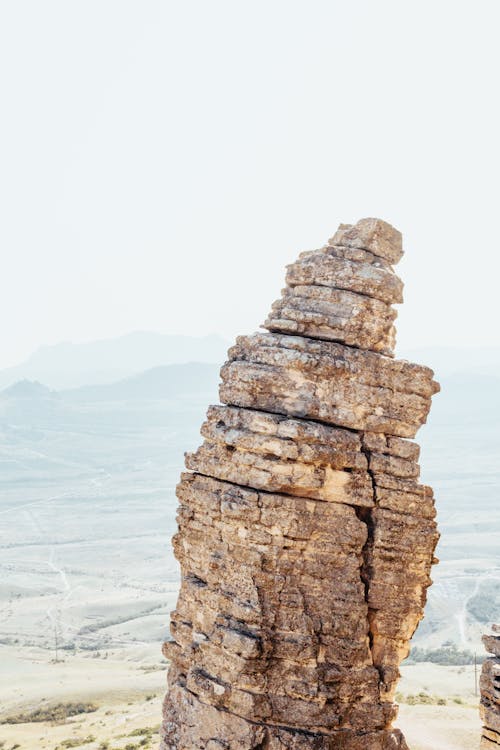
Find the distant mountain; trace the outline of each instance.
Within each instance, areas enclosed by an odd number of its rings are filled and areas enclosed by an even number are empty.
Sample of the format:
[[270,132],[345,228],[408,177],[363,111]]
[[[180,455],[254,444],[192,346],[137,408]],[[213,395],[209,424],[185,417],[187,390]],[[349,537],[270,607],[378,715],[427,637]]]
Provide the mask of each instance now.
[[38,381],[31,381],[26,379],[17,382],[0,392],[0,399],[35,399],[35,400],[48,398],[52,399],[57,397],[57,394]]
[[194,362],[184,364],[155,367],[137,375],[110,384],[90,385],[74,389],[59,391],[62,400],[76,402],[115,401],[126,401],[142,399],[169,399],[192,394],[212,394],[216,393],[219,380],[220,365]]
[[60,398],[58,394],[37,381],[21,380],[8,387],[0,392],[0,435],[7,423],[28,426],[36,425],[56,416],[61,410]]
[[121,337],[77,344],[69,342],[40,348],[20,365],[0,371],[0,389],[24,379],[39,381],[56,390],[74,388],[84,385],[110,383],[137,374],[154,367],[193,362],[223,364],[229,343],[218,335],[198,337],[162,334],[150,332],[134,332]]
[[[168,403],[178,401],[177,408],[189,414],[185,401],[209,403],[217,400],[220,366],[215,364],[192,362],[186,364],[159,366],[113,383],[82,386],[78,388],[58,391],[53,391],[36,381],[19,381],[0,392],[0,432],[8,424],[39,426],[47,425],[50,418],[52,427],[66,425],[88,407],[106,403],[106,408],[119,413],[131,409],[144,410],[144,419],[150,419],[149,410],[156,401],[159,409],[171,408]],[[135,407],[138,401],[150,402],[149,406],[145,404]],[[88,419],[97,419],[95,412]]]

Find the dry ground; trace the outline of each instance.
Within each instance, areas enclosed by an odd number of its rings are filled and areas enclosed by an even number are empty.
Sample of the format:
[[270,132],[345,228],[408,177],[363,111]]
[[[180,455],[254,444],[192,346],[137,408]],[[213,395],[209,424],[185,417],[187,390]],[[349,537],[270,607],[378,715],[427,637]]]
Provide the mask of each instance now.
[[[481,728],[478,709],[478,698],[475,694],[475,680],[474,667],[445,667],[427,663],[403,667],[398,696],[400,703],[400,709],[397,724],[403,731],[411,750],[474,750],[478,749]],[[418,701],[432,701],[432,703],[418,703]],[[446,705],[436,705],[444,700]]]
[[[99,706],[98,711],[69,718],[59,723],[0,724],[0,747],[4,750],[65,750],[71,746],[82,750],[146,750],[157,747],[162,698],[165,682],[165,664],[161,663],[157,645],[139,646],[94,657],[90,654],[70,656],[58,664],[52,663],[46,651],[25,650],[20,656],[12,647],[0,646],[0,659],[3,674],[9,674],[9,679],[0,681],[0,712],[3,717],[58,701],[91,700]],[[400,688],[400,714],[397,724],[405,733],[411,750],[475,750],[479,745],[480,725],[474,688],[473,668],[441,667],[429,664],[404,667]]]

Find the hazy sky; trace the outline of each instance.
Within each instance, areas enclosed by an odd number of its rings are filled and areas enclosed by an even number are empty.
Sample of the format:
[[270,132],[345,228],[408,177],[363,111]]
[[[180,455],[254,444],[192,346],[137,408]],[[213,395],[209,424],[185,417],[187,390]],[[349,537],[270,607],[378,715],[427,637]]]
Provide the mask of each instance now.
[[399,345],[405,348],[430,344],[499,344],[499,230],[500,128],[498,85],[500,61],[498,0],[354,1],[124,0],[0,0],[0,253],[1,367],[16,363],[41,344],[102,338],[140,329],[189,334],[217,332],[230,336],[256,329],[283,285],[283,268],[302,250],[321,246],[340,222],[352,222],[363,216],[381,216],[403,230],[407,255],[398,268],[407,288],[399,320]]

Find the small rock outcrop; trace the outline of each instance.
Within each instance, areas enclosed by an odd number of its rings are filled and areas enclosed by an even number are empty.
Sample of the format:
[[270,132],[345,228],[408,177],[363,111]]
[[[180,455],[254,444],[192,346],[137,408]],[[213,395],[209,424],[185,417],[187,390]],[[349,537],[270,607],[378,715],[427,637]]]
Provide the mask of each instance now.
[[323,249],[304,253],[287,269],[286,286],[263,326],[268,332],[239,337],[221,371],[220,405],[210,407],[201,431],[204,443],[188,456],[177,494],[180,503],[174,548],[183,576],[177,606],[171,617],[172,640],[163,649],[170,662],[169,691],[164,702],[163,750],[307,750],[401,750],[407,746],[400,732],[391,726],[398,710],[393,701],[401,660],[408,654],[410,639],[422,616],[437,537],[432,489],[419,483],[418,446],[410,440],[427,418],[432,396],[439,388],[429,368],[393,359],[395,304],[402,302],[402,284],[391,267],[402,257],[401,233],[383,221],[365,218],[353,226],[343,224]]
[[481,695],[480,708],[483,727],[480,749],[485,750],[495,750],[500,748],[500,625],[494,625],[492,629],[495,634],[483,636],[483,642],[488,653],[493,655],[484,661],[480,681],[480,689]]

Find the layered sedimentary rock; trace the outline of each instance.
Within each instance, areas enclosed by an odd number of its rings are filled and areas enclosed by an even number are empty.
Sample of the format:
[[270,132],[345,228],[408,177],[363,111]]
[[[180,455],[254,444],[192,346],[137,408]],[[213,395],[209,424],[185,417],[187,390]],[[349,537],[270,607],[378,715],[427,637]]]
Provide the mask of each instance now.
[[381,220],[365,219],[352,226],[342,226],[323,249],[302,254],[287,270],[287,285],[264,324],[267,332],[238,338],[221,370],[220,405],[210,407],[201,431],[204,441],[197,451],[186,456],[186,468],[176,492],[180,503],[174,548],[183,576],[177,606],[171,617],[171,639],[163,649],[170,661],[169,690],[164,704],[163,749],[254,750],[260,749],[389,750],[407,748],[401,733],[391,727],[397,710],[393,700],[400,661],[407,655],[409,640],[422,616],[437,535],[432,489],[419,483],[418,446],[410,440],[427,417],[432,395],[439,389],[429,368],[393,359],[395,313],[391,305],[402,301],[402,284],[391,267],[402,257],[401,234]]
[[493,630],[495,635],[483,635],[483,642],[488,653],[493,654],[483,664],[480,682],[481,699],[480,704],[481,717],[483,722],[483,727],[480,750],[494,750],[500,747],[500,625],[494,625]]

